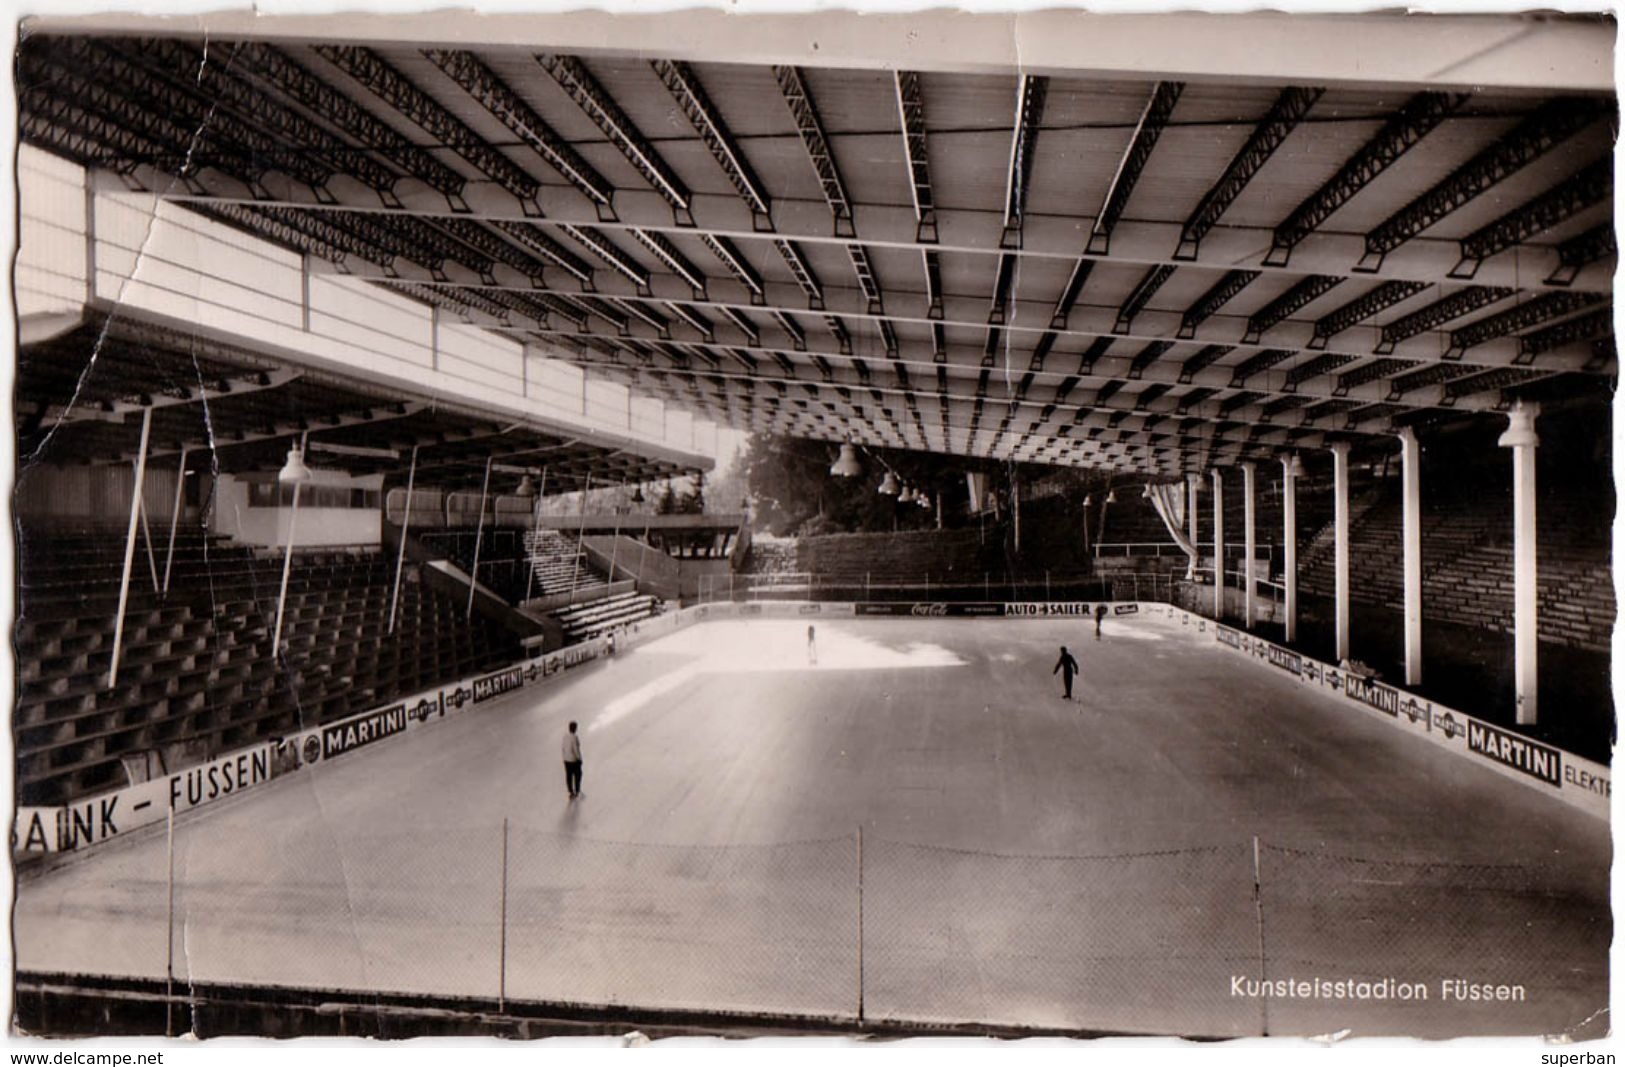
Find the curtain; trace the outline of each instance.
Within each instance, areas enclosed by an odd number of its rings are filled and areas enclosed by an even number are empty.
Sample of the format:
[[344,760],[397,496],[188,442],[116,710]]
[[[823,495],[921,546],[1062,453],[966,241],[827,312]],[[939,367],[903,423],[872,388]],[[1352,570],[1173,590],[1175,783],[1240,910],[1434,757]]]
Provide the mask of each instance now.
[[1186,496],[1184,486],[1176,483],[1147,486],[1151,502],[1174,541],[1189,558],[1188,576],[1192,576],[1199,561],[1196,547],[1190,541],[1184,528]]

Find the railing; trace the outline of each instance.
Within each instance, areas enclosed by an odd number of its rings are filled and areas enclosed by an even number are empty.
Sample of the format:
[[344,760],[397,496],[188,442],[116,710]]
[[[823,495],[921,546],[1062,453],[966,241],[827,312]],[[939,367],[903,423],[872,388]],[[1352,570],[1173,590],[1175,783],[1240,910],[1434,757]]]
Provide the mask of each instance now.
[[[1112,558],[1180,556],[1185,558],[1188,554],[1174,542],[1098,542],[1093,547],[1094,558]],[[1260,542],[1255,545],[1255,559],[1267,561],[1273,570],[1276,546],[1273,542]],[[1226,557],[1242,557],[1245,553],[1245,544],[1226,540]],[[1197,542],[1198,550],[1206,549],[1211,555],[1214,542]]]
[[[864,1024],[915,1020],[1071,1031],[1206,1036],[1325,1033],[1340,1027],[1443,1038],[1473,1032],[1570,1033],[1608,992],[1607,878],[1577,878],[1530,854],[1491,864],[1371,844],[1327,851],[1235,832],[1198,843],[1136,838],[1131,848],[1026,853],[1018,840],[1001,852],[863,831],[754,844],[605,840],[574,832],[574,815],[543,821],[532,812],[480,822],[409,819],[356,836],[340,850],[311,848],[297,872],[232,861],[241,846],[221,820],[178,823],[126,851],[119,889],[128,906],[62,908],[76,894],[69,873],[23,882],[16,909],[19,970],[37,976],[144,974],[166,980],[170,994],[153,1002],[174,1035],[193,1025],[197,984],[255,981],[286,990],[338,990],[361,979],[370,991],[449,999],[442,1024],[469,1010],[504,1013],[514,1004],[602,1005],[633,1018],[659,1010],[709,1010]],[[1543,993],[1478,1010],[1419,1012],[1414,981],[1439,989],[1435,976],[1393,966],[1425,949],[1481,982]],[[1290,996],[1267,983],[1283,978],[1351,982],[1347,993]],[[240,938],[242,901],[252,896],[263,936]],[[1302,961],[1332,961],[1322,979]],[[1462,900],[1493,900],[1490,917]]]
[[810,573],[700,575],[698,603],[734,600],[790,598],[860,602],[910,600],[978,600],[988,601],[1083,600],[1104,599],[1110,586],[1107,579],[1066,575],[1055,576],[1048,573],[1011,579],[988,572],[934,576],[929,573],[914,581],[882,577],[828,576]]

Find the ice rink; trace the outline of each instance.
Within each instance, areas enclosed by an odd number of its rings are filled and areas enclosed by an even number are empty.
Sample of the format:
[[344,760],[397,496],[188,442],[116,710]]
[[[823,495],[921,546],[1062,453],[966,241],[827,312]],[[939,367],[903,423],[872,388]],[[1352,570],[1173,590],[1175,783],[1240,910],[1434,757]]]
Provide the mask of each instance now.
[[[1610,845],[1607,825],[1219,648],[1163,618],[1107,619],[1100,641],[1087,621],[818,618],[814,666],[803,619],[722,620],[694,626],[475,711],[265,786],[176,822],[174,971],[197,980],[518,998],[645,1007],[689,1007],[847,1017],[888,1018],[1202,1035],[1572,1033],[1594,1037],[1607,1027]],[[22,971],[162,976],[166,967],[166,841],[162,826],[21,882],[15,919],[17,962]],[[559,752],[566,721],[582,723],[584,797],[567,801]],[[1074,702],[1051,671],[1062,643],[1082,662]],[[1510,1002],[1465,999],[1456,981],[1520,991]],[[1300,981],[1344,984],[1345,996],[1303,996]],[[1248,990],[1259,977],[1294,987],[1266,1000]]]

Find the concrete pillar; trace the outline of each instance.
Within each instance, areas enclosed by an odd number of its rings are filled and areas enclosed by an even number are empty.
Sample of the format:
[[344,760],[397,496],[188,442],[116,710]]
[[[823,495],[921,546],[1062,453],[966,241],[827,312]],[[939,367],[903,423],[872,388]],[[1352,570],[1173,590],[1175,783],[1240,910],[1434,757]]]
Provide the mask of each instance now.
[[1194,580],[1200,561],[1200,553],[1198,545],[1199,528],[1198,523],[1198,500],[1200,481],[1200,474],[1190,473],[1187,477],[1188,494],[1187,509],[1188,536],[1194,551],[1186,578]]
[[1536,490],[1535,450],[1539,443],[1534,421],[1539,412],[1537,404],[1518,402],[1509,413],[1509,427],[1497,443],[1513,450],[1514,619],[1516,723],[1533,724],[1538,721],[1538,690],[1537,667],[1538,637]]
[[1244,627],[1250,630],[1255,622],[1255,557],[1256,546],[1255,525],[1255,467],[1250,461],[1242,464],[1244,500],[1244,553],[1243,579],[1245,584],[1244,603]]
[[1297,639],[1297,579],[1296,506],[1296,478],[1301,472],[1301,461],[1296,453],[1282,459],[1283,473],[1283,577],[1284,583],[1285,639],[1289,644]]
[[1406,685],[1415,687],[1422,683],[1422,582],[1419,445],[1413,430],[1407,427],[1400,430],[1403,529],[1404,643]]
[[1335,636],[1335,659],[1340,663],[1350,656],[1350,589],[1349,566],[1350,562],[1349,471],[1348,465],[1349,445],[1338,441],[1330,446],[1334,461],[1334,514]]
[[1224,614],[1224,550],[1223,491],[1222,474],[1217,468],[1211,472],[1213,487],[1213,493],[1215,576],[1215,596],[1214,619],[1222,619]]

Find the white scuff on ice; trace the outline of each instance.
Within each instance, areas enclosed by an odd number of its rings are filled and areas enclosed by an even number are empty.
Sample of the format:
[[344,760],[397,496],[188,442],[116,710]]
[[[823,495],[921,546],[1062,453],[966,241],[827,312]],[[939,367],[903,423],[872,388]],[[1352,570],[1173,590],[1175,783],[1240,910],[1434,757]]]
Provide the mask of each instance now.
[[702,674],[726,674],[910,669],[961,666],[968,661],[942,646],[927,642],[912,642],[895,647],[828,623],[818,625],[810,651],[805,624],[794,620],[757,620],[747,622],[721,621],[686,629],[644,647],[647,651],[693,657],[691,661],[609,702],[587,729],[592,732],[605,727]]

